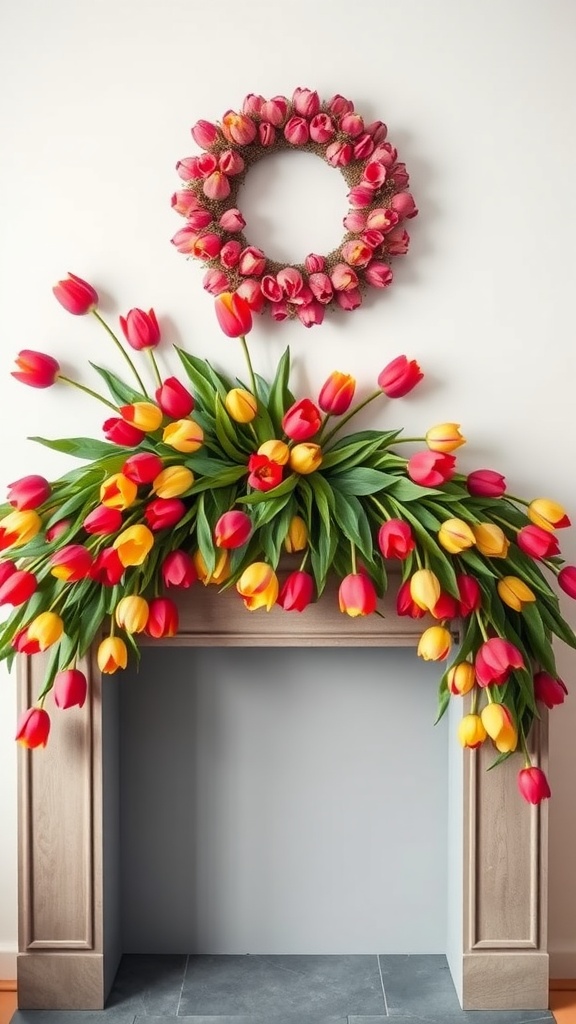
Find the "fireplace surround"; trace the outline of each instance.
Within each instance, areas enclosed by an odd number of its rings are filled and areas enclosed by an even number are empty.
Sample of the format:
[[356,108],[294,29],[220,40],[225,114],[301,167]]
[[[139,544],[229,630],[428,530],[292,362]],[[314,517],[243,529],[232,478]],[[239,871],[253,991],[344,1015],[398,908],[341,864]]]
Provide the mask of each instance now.
[[[102,1009],[122,955],[119,904],[119,792],[118,679],[101,677],[92,655],[84,667],[89,676],[89,697],[85,707],[54,715],[50,741],[45,751],[19,751],[19,928],[18,989],[19,1007],[33,1009]],[[449,806],[448,962],[463,1009],[545,1009],[548,1005],[547,903],[547,806],[528,806],[519,797],[516,785],[517,759],[513,758],[491,773],[485,770],[494,758],[492,750],[460,751],[451,728]],[[214,588],[193,588],[179,598],[180,626],[178,636],[162,643],[181,646],[376,647],[417,645],[423,623],[397,616],[389,595],[383,601],[384,617],[347,618],[338,611],[334,584],[318,603],[297,616],[278,610],[249,614],[232,591],[219,595]],[[22,710],[32,704],[42,681],[42,657],[22,658],[19,667],[19,697]],[[547,722],[543,717],[531,739],[535,761],[546,768]],[[454,721],[467,710],[467,699],[451,702],[450,715]]]

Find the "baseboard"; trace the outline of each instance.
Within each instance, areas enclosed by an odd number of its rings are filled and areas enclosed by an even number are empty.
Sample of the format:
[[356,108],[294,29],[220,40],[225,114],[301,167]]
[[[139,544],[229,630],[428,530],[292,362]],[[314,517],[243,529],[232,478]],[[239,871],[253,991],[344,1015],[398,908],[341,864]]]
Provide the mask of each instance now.
[[570,979],[551,979],[549,987],[551,992],[555,992],[570,991],[568,992],[576,991],[576,978],[572,978]]
[[[17,975],[17,953],[16,949],[10,951],[5,948],[0,947],[0,979],[15,979]],[[6,984],[9,982],[0,982],[0,991],[2,984]]]
[[550,978],[566,980],[575,979],[574,984],[576,988],[576,951],[574,952],[550,952]]
[[4,980],[0,979],[0,992],[15,992],[17,989],[17,985],[16,980]]

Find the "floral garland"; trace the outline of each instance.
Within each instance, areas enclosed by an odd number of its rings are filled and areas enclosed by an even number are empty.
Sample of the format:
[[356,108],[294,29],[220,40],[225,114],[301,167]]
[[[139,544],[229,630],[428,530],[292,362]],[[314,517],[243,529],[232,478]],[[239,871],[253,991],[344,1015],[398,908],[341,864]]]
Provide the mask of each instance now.
[[[405,164],[398,162],[397,150],[387,140],[387,127],[381,120],[366,124],[350,100],[338,95],[323,103],[316,92],[298,87],[290,100],[283,95],[265,99],[252,93],[243,100],[241,112],[227,111],[219,124],[201,120],[191,128],[193,139],[205,152],[179,161],[176,169],[186,185],[172,196],[172,207],[188,221],[171,240],[179,251],[202,261],[208,266],[203,287],[215,296],[226,291],[238,292],[256,313],[266,309],[276,321],[297,317],[307,327],[322,323],[329,304],[351,311],[361,304],[363,287],[386,288],[392,281],[391,258],[406,254],[410,241],[403,222],[418,213],[412,194],[406,191],[409,179]],[[309,254],[303,262],[286,266],[269,258],[263,250],[251,244],[242,231],[247,224],[237,205],[239,189],[250,166],[272,152],[293,149],[306,150],[324,159],[331,166],[340,170],[349,186],[349,210],[343,221],[346,232],[340,244],[329,255]]]
[[[299,613],[321,596],[330,572],[339,577],[339,610],[352,617],[378,613],[378,601],[389,585],[387,560],[400,563],[402,581],[395,598],[399,615],[428,617],[417,648],[422,659],[444,662],[451,656],[454,620],[461,622],[461,643],[439,682],[439,716],[451,698],[471,694],[470,709],[459,725],[459,742],[472,749],[490,740],[499,762],[519,748],[525,760],[517,778],[522,797],[534,804],[551,795],[547,779],[528,754],[527,737],[541,703],[551,707],[563,703],[567,687],[558,676],[553,649],[554,636],[576,648],[576,637],[561,615],[553,582],[576,599],[576,566],[564,564],[555,531],[570,524],[563,507],[545,497],[527,501],[508,493],[503,475],[489,468],[459,475],[453,452],[466,442],[456,423],[433,426],[423,438],[404,438],[400,429],[366,430],[342,436],[341,430],[368,402],[406,397],[424,376],[417,362],[401,355],[383,367],[376,389],[354,405],[356,382],[351,375],[332,371],[316,398],[295,398],[290,389],[290,361],[287,349],[270,384],[254,373],[245,337],[253,327],[250,306],[239,294],[223,293],[214,300],[219,324],[227,336],[240,338],[247,360],[248,382],[234,381],[203,360],[177,348],[187,380],[162,378],[154,355],[161,335],[153,310],[133,309],[119,321],[128,349],[97,312],[98,294],[90,284],[72,275],[55,286],[56,299],[72,314],[94,313],[122,353],[134,377],[134,387],[96,364],[110,399],[63,375],[54,356],[33,350],[20,351],[13,376],[35,389],[62,383],[80,388],[108,407],[103,441],[86,437],[35,441],[88,462],[51,483],[41,476],[27,476],[9,485],[8,504],[0,509],[0,549],[10,556],[0,562],[0,603],[15,608],[0,630],[0,657],[10,664],[17,653],[50,652],[43,688],[19,723],[17,739],[28,748],[46,745],[51,724],[44,702],[52,690],[56,707],[83,706],[88,680],[78,666],[95,640],[101,673],[113,673],[127,666],[129,651],[138,656],[137,633],[161,639],[178,631],[178,608],[166,592],[203,583],[234,588],[248,610],[280,608]],[[129,349],[147,353],[156,384],[151,398]],[[282,551],[300,554],[300,568],[285,574],[279,565]],[[408,458],[398,451],[406,443],[418,446]]]

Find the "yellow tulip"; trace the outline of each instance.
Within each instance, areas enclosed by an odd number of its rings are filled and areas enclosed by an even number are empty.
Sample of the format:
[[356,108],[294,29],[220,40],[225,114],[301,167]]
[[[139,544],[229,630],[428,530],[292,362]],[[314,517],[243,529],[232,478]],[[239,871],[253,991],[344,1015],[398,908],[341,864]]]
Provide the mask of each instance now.
[[513,576],[507,576],[498,580],[497,587],[498,593],[503,603],[516,611],[521,612],[526,604],[531,603],[536,601],[536,596],[533,592],[520,578]]
[[168,467],[160,472],[157,477],[153,480],[152,487],[153,492],[159,497],[164,498],[170,498],[177,497],[187,492],[194,484],[194,475],[190,469],[182,465]]
[[410,595],[415,604],[422,609],[431,612],[439,600],[441,592],[440,582],[436,576],[431,570],[425,569],[421,569],[416,571],[410,579]]
[[40,530],[42,523],[41,518],[35,510],[18,510],[8,514],[0,520],[0,551],[11,546],[16,547],[24,545],[34,538]]
[[265,442],[258,447],[258,454],[264,455],[272,461],[282,466],[288,463],[290,456],[290,449],[286,443],[277,439],[273,439]]
[[257,401],[253,394],[244,389],[239,388],[235,388],[227,393],[224,404],[230,418],[236,422],[241,423],[249,423],[257,416]]
[[219,585],[227,580],[231,574],[230,565],[230,555],[228,550],[223,550],[217,559],[215,567],[212,573],[209,572],[201,552],[197,550],[192,557],[198,578],[205,586],[211,584]]
[[117,509],[122,511],[131,506],[136,499],[138,488],[136,483],[121,473],[116,473],[105,480],[100,487],[100,500],[101,504],[107,507]]
[[442,423],[429,429],[425,435],[428,448],[433,451],[444,453],[450,453],[466,443],[466,439],[461,434],[459,428],[460,424],[450,423]]
[[462,696],[469,692],[474,687],[476,679],[475,670],[473,664],[467,661],[464,661],[452,666],[449,670],[447,676],[447,680],[448,688],[452,694]]
[[192,419],[180,419],[169,424],[164,428],[163,435],[163,442],[181,453],[192,453],[198,450],[202,445],[204,441],[204,434],[202,428]]
[[136,524],[123,531],[113,542],[113,547],[117,552],[119,560],[124,567],[142,565],[154,544],[154,537],[151,530],[143,524]]
[[142,632],[145,628],[148,620],[149,612],[148,602],[143,597],[136,595],[128,595],[120,599],[115,609],[115,618],[118,625],[130,634]]
[[481,713],[482,723],[488,735],[493,741],[499,752],[504,753],[514,751],[518,743],[518,734],[512,717],[508,709],[503,705],[493,702],[484,707]]
[[495,524],[489,523],[483,523],[478,525],[474,525],[472,529],[475,539],[476,546],[481,554],[491,558],[506,557],[509,547],[510,542],[500,527]]
[[445,627],[439,626],[432,626],[425,630],[421,635],[417,650],[417,654],[425,660],[433,660],[431,661],[443,660],[447,657],[451,648],[452,642],[451,634]]
[[458,737],[460,742],[463,747],[475,748],[480,746],[485,740],[487,735],[486,730],[480,717],[476,714],[468,714],[463,717],[458,726]]
[[322,462],[323,456],[321,447],[317,444],[310,442],[303,442],[294,446],[290,452],[290,466],[293,471],[302,475],[307,475],[316,471],[320,466]]
[[104,674],[113,674],[119,669],[123,669],[127,667],[128,655],[126,645],[120,637],[111,636],[103,639],[98,648],[97,655],[97,661],[100,671]]
[[301,551],[305,549],[308,543],[308,529],[306,524],[300,516],[293,516],[289,525],[287,534],[284,541],[284,545],[287,552],[292,553]]
[[241,596],[247,609],[252,611],[264,606],[268,612],[277,601],[279,590],[279,582],[273,569],[265,562],[256,562],[248,566],[242,574],[236,585],[236,589]]
[[475,542],[475,536],[470,526],[463,520],[456,518],[452,518],[447,520],[442,524],[438,533],[438,540],[441,546],[447,551],[452,554],[457,554],[473,546]]
[[130,405],[127,405],[120,408],[120,413],[123,419],[135,427],[146,432],[153,432],[160,427],[163,419],[163,414],[160,408],[155,404],[148,402],[137,402]]
[[566,527],[570,525],[570,521],[563,506],[558,503],[545,498],[539,498],[533,500],[529,505],[527,509],[527,516],[533,523],[550,532],[558,528]]
[[63,634],[64,630],[63,622],[59,615],[51,611],[46,611],[38,615],[27,627],[27,636],[29,640],[37,640],[40,651],[43,651],[59,641]]

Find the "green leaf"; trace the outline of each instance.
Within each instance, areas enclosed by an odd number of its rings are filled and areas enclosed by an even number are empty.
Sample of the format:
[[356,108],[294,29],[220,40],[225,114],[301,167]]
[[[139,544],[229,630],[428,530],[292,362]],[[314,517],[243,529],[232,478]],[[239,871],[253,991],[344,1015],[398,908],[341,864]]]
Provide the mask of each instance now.
[[555,635],[572,648],[576,648],[576,635],[568,624],[561,616],[557,599],[553,602],[542,602],[540,606],[540,611],[543,622]]
[[247,458],[247,453],[239,446],[239,435],[232,425],[231,421],[219,396],[215,395],[215,429],[218,440],[225,454],[235,462],[242,461],[246,466]]
[[115,456],[125,459],[130,451],[103,441],[85,437],[80,437],[57,439],[48,439],[38,436],[28,437],[28,439],[56,451],[71,455],[77,458],[92,461]]
[[408,478],[394,477],[393,483],[388,490],[389,494],[401,502],[408,502],[417,501],[434,496],[443,496],[443,492],[433,488],[424,487],[415,483]]
[[271,498],[255,506],[253,518],[255,530],[259,528],[276,517],[288,504],[292,510],[293,504],[293,496],[291,492],[280,497]]
[[216,476],[203,478],[199,479],[187,493],[189,495],[205,492],[228,486],[234,483],[246,475],[246,467],[235,465],[228,468]]
[[366,440],[357,441],[345,444],[337,448],[333,448],[324,454],[322,464],[322,470],[323,472],[336,466],[342,466],[342,468],[347,470],[358,464],[368,457],[379,448],[382,442],[382,435],[378,435],[377,437]]
[[332,526],[331,519],[331,514],[334,509],[334,493],[328,482],[318,473],[314,473],[308,476],[308,481],[326,533],[329,538]]
[[206,362],[195,357],[175,346],[176,351],[192,384],[195,397],[203,410],[207,410],[214,414],[216,395],[218,391],[211,378],[211,368]]
[[525,605],[521,614],[522,625],[527,635],[534,659],[538,661],[544,670],[554,676],[557,674],[555,659],[549,635],[547,636],[538,605],[534,602]]
[[216,551],[213,540],[212,529],[208,521],[205,509],[205,494],[201,494],[198,501],[196,521],[198,546],[206,567],[209,574],[214,571],[216,563]]
[[91,366],[104,380],[113,399],[117,402],[119,406],[145,400],[149,401],[150,399],[140,391],[133,388],[127,385],[118,377],[110,371],[94,363],[90,362]]
[[332,492],[334,496],[334,517],[338,525],[347,538],[354,543],[365,558],[372,560],[373,556],[373,541],[368,518],[358,498],[352,495],[346,496],[336,489]]
[[286,494],[291,493],[300,479],[298,475],[293,473],[278,485],[277,487],[267,491],[255,491],[238,499],[239,503],[251,505],[257,505],[272,498],[280,497]]
[[275,376],[270,387],[267,406],[276,434],[281,434],[281,422],[286,411],[294,401],[294,397],[290,392],[288,386],[290,371],[290,350],[288,346],[278,363]]
[[331,474],[328,478],[332,486],[345,494],[352,495],[367,495],[376,493],[383,490],[391,490],[396,478],[390,474],[364,467],[357,467],[349,471]]

